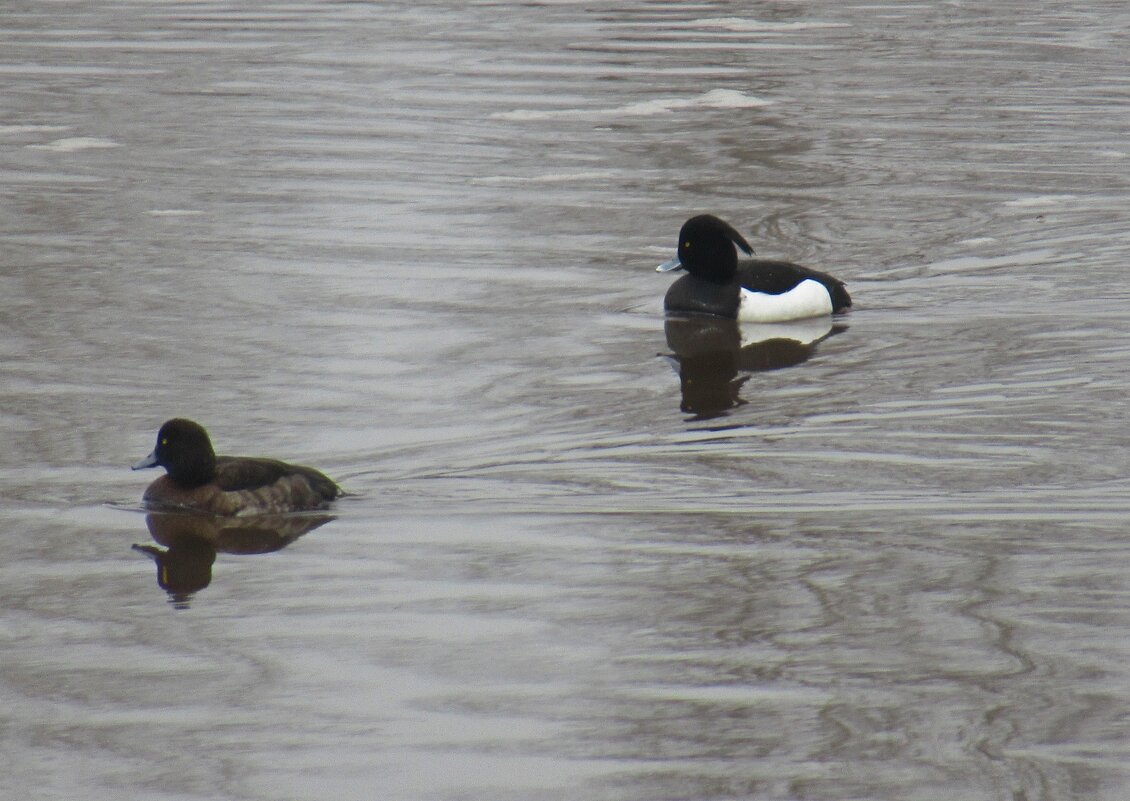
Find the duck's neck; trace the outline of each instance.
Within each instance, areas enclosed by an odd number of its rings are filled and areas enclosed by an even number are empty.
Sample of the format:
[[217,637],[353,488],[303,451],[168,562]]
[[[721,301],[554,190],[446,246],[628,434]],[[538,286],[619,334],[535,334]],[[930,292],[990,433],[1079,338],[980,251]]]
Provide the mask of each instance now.
[[189,462],[170,465],[166,469],[171,479],[178,484],[187,487],[196,487],[205,485],[216,477],[216,458],[214,453],[209,452],[203,459],[199,457]]

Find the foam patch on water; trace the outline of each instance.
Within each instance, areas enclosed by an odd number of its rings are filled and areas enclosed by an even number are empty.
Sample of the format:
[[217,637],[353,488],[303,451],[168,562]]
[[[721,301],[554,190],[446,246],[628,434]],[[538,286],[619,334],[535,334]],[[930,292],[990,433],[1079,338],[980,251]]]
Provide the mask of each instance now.
[[72,137],[59,139],[45,144],[37,144],[27,145],[28,148],[58,152],[74,152],[91,149],[104,149],[120,147],[120,145],[110,140],[93,137]]
[[516,110],[491,114],[492,118],[524,121],[563,118],[655,116],[680,110],[697,109],[733,109],[761,107],[771,105],[773,101],[752,96],[736,90],[724,89],[713,89],[695,97],[687,98],[660,98],[607,109]]

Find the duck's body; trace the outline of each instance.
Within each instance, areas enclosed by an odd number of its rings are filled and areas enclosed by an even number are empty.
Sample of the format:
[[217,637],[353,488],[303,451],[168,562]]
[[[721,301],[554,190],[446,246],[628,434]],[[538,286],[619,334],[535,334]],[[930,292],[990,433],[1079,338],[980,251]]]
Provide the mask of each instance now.
[[343,493],[333,481],[315,469],[272,459],[215,455],[206,431],[195,422],[176,418],[162,425],[153,453],[134,465],[134,469],[163,466],[168,473],[152,482],[143,495],[143,503],[152,510],[186,510],[221,516],[264,514],[280,514],[324,508]]
[[678,255],[658,268],[661,272],[684,267],[688,274],[675,281],[665,294],[664,305],[668,312],[712,315],[752,322],[770,323],[810,318],[842,311],[851,306],[851,299],[843,282],[828,274],[785,261],[753,259],[738,263],[735,247],[739,247],[749,255],[753,250],[741,235],[725,222],[711,215],[699,215],[687,221],[680,231]]

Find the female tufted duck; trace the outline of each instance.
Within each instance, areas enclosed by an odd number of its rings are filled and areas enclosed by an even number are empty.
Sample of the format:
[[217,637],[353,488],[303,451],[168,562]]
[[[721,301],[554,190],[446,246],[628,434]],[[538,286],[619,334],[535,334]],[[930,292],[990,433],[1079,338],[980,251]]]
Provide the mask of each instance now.
[[802,319],[843,311],[853,304],[843,282],[829,275],[785,261],[754,259],[738,263],[735,245],[751,256],[753,252],[746,240],[731,226],[713,215],[705,214],[693,217],[684,224],[680,232],[676,258],[657,266],[660,273],[685,267],[687,274],[671,285],[666,294],[664,304],[667,312],[710,314],[744,321],[768,323]]
[[144,506],[156,510],[186,510],[224,516],[285,513],[324,508],[343,493],[331,479],[311,468],[265,458],[217,456],[203,426],[186,419],[171,419],[161,426],[154,451],[133,466],[134,470],[158,466],[164,467],[168,473],[150,484],[143,496]]

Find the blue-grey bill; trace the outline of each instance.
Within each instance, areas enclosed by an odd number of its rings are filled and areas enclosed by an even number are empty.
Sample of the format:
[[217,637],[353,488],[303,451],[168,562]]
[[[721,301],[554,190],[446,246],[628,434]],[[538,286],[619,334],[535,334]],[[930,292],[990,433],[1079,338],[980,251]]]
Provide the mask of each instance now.
[[136,470],[154,467],[158,466],[157,458],[155,453],[151,453],[133,465],[131,469]]
[[657,266],[656,271],[659,272],[665,272],[679,269],[683,266],[678,257],[676,257]]

